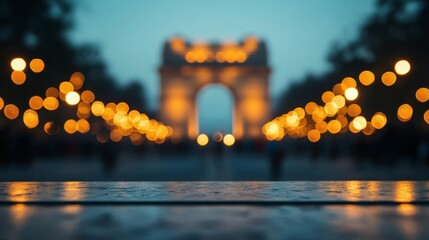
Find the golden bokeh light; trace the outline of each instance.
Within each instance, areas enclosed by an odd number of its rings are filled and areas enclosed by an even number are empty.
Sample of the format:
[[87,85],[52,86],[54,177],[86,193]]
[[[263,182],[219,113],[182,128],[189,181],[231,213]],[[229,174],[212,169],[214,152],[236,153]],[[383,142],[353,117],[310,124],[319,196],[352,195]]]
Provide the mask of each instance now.
[[367,86],[371,85],[374,81],[375,79],[375,75],[371,71],[365,70],[366,71],[362,71],[359,76],[359,80],[363,85]]
[[12,60],[10,64],[11,68],[15,71],[23,71],[26,67],[26,61],[22,58],[16,58]]
[[71,105],[75,105],[79,103],[80,101],[80,96],[77,92],[71,91],[66,94],[66,99],[65,97],[67,104]]
[[53,97],[48,97],[43,100],[43,104],[44,108],[50,111],[54,111],[55,110],[59,107],[59,103],[57,99]]
[[324,121],[319,121],[321,122],[317,122],[315,126],[316,130],[320,133],[322,133],[322,134],[327,132],[328,130],[328,123]]
[[4,105],[4,101],[3,98],[0,97],[0,110],[3,109]]
[[410,120],[411,120],[413,113],[413,108],[408,104],[403,104],[398,108],[397,113],[397,115],[398,119],[402,122],[406,122]]
[[90,128],[90,125],[88,121],[84,119],[79,119],[77,122],[77,131],[83,134],[89,132]]
[[71,119],[67,120],[64,124],[64,128],[65,132],[69,133],[67,134],[72,134],[76,132],[77,130],[77,122],[75,120]]
[[232,146],[235,142],[235,137],[231,134],[226,134],[223,139],[223,143],[227,146]]
[[359,94],[358,90],[357,89],[353,87],[350,87],[345,90],[345,98],[349,101],[351,101],[356,100]]
[[381,112],[378,112],[374,114],[371,120],[371,122],[372,126],[376,129],[382,129],[387,123],[387,118],[385,114]]
[[43,98],[42,98],[38,96],[32,96],[28,102],[28,106],[29,105],[31,109],[36,110],[38,110],[42,108],[43,106]]
[[366,128],[367,126],[367,119],[366,121],[365,117],[361,116],[358,116],[353,119],[352,124],[354,128],[360,131]]
[[341,130],[341,125],[340,121],[336,120],[330,120],[328,123],[327,127],[328,131],[332,134],[336,134],[340,132]]
[[70,92],[74,91],[74,87],[73,84],[67,81],[63,81],[65,82],[61,82],[59,86],[59,89],[61,93],[66,94]]
[[396,63],[394,69],[395,67],[395,72],[399,75],[404,75],[408,73],[410,71],[411,67],[410,63],[406,60],[401,60]]
[[428,125],[429,123],[429,110],[427,110],[426,112],[425,110],[424,117],[423,115],[424,120]]
[[47,97],[51,97],[58,98],[59,94],[59,90],[57,88],[53,87],[49,87],[45,92],[45,96]]
[[368,136],[373,134],[375,131],[375,127],[370,123],[372,122],[368,122],[366,126],[362,131],[363,134]]
[[197,137],[197,141],[198,145],[202,146],[206,146],[208,144],[209,140],[208,136],[205,134],[201,134]]
[[103,102],[99,101],[96,101],[92,103],[91,108],[92,114],[95,116],[101,116],[103,115],[105,110],[105,106]]
[[307,137],[309,141],[315,143],[313,142],[318,142],[320,140],[321,136],[320,132],[317,130],[313,129],[311,130],[307,133]]
[[117,104],[116,109],[117,112],[121,112],[125,114],[128,113],[129,109],[129,105],[128,104],[124,102],[121,102]]
[[347,109],[347,114],[351,117],[355,117],[361,114],[362,111],[360,106],[357,104],[351,104]]
[[79,72],[74,72],[71,76],[69,81],[73,86],[73,90],[79,90],[83,85],[85,78],[83,74]]
[[315,102],[310,102],[306,104],[305,109],[306,113],[308,114],[312,114],[317,110],[318,106]]
[[324,109],[328,116],[332,116],[336,114],[338,111],[338,107],[336,103],[332,102],[329,102],[325,104]]
[[11,80],[12,80],[14,84],[19,85],[21,85],[25,83],[26,79],[26,74],[24,72],[20,71],[13,71],[11,74]]
[[121,141],[123,137],[121,133],[118,129],[114,129],[110,132],[109,136],[111,141],[116,142],[117,142]]
[[82,92],[81,97],[82,101],[86,103],[92,103],[95,99],[95,94],[93,92],[89,90],[86,90]]
[[416,91],[415,96],[418,101],[424,103],[422,102],[427,102],[429,99],[429,89],[424,87],[423,87],[421,88],[420,88]]
[[387,71],[389,72],[385,72],[382,76],[381,79],[383,84],[387,86],[391,86],[395,84],[397,79],[396,75],[394,75],[396,74],[390,71]]
[[344,90],[346,90],[348,88],[356,88],[357,86],[356,80],[355,79],[350,77],[347,77],[343,79],[341,83],[342,85],[343,87],[344,85]]
[[39,118],[37,112],[31,109],[29,109],[25,111],[23,115],[23,121],[26,127],[30,128],[31,129],[37,127],[39,123]]
[[335,94],[333,92],[329,91],[325,91],[322,95],[322,100],[325,104],[331,101],[332,101],[332,100],[335,96]]
[[35,73],[39,73],[43,71],[45,67],[44,61],[41,59],[37,58],[30,60],[30,65],[29,65],[31,70]]
[[4,108],[4,114],[7,118],[11,120],[16,119],[19,115],[19,109],[16,105],[12,104],[7,104]]
[[333,102],[337,105],[338,109],[343,108],[345,105],[346,100],[344,96],[340,95],[335,96],[332,100],[332,102]]

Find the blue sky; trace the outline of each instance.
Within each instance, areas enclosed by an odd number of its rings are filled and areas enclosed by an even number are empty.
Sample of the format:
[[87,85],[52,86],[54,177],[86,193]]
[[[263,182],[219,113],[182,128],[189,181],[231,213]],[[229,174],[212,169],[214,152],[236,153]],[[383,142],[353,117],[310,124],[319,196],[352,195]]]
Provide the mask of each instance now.
[[[157,69],[160,65],[162,45],[170,36],[180,35],[190,40],[217,41],[237,41],[248,35],[257,35],[268,43],[270,65],[273,71],[271,77],[270,93],[274,101],[294,81],[309,73],[319,73],[327,70],[329,66],[325,58],[334,43],[346,43],[355,37],[359,28],[368,15],[374,10],[375,0],[202,0],[108,0],[76,0],[76,25],[71,37],[75,43],[93,43],[98,44],[109,68],[109,72],[123,84],[133,79],[139,79],[145,84],[148,104],[153,110],[158,108],[159,82]],[[223,94],[221,88],[209,88],[202,93],[200,105],[207,109],[213,109],[209,112],[201,111],[201,121],[207,123],[207,131],[225,127],[230,120],[231,103],[227,92]],[[215,120],[213,112],[224,113],[221,118]],[[225,95],[225,99],[219,102],[219,94]]]

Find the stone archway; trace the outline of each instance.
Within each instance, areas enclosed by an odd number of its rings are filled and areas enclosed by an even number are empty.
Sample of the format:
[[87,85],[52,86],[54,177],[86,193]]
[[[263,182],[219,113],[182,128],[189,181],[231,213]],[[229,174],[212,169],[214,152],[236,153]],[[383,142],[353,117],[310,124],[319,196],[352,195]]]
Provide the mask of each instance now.
[[[204,87],[210,84],[221,84],[232,91],[234,101],[233,112],[232,134],[238,139],[254,139],[262,136],[261,128],[270,116],[270,103],[268,93],[268,77],[271,69],[267,66],[265,45],[259,41],[257,47],[251,51],[245,52],[246,40],[240,44],[233,47],[234,51],[224,50],[223,46],[218,44],[204,45],[205,51],[197,52],[200,48],[183,41],[183,52],[178,52],[174,45],[178,38],[174,38],[165,44],[163,64],[160,69],[161,90],[160,103],[160,117],[163,122],[174,128],[173,139],[195,138],[198,134],[198,120],[196,108],[196,95]],[[231,57],[223,62],[218,53],[232,54],[236,54],[235,60]],[[188,53],[193,53],[199,58],[191,59]],[[245,58],[239,58],[239,53],[244,53]]]

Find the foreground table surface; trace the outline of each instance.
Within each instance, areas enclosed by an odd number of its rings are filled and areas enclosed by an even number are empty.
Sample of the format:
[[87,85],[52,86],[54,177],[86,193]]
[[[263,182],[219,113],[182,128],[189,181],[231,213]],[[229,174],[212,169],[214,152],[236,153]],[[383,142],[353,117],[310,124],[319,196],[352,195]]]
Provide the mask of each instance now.
[[6,182],[0,183],[0,236],[5,239],[33,239],[37,238],[52,239],[218,239],[282,239],[286,238],[317,239],[378,239],[382,238],[397,239],[425,239],[429,234],[429,182],[387,181],[389,182],[363,181],[334,181],[332,182]]

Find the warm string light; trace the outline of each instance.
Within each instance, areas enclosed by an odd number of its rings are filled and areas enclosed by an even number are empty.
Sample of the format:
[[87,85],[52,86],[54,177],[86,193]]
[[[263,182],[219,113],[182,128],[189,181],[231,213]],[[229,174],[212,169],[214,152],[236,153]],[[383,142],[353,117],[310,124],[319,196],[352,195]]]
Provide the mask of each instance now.
[[[361,115],[362,111],[361,106],[354,102],[359,96],[359,92],[356,79],[350,77],[346,77],[339,83],[335,85],[331,91],[326,91],[321,95],[322,105],[312,102],[307,103],[304,108],[299,107],[280,116],[265,124],[262,128],[263,133],[269,141],[279,141],[288,136],[291,138],[301,138],[306,137],[311,142],[318,142],[324,133],[336,134],[348,132],[357,133],[361,132],[366,135],[371,135],[377,130],[384,128],[388,121],[386,116],[383,112],[378,112],[368,119]],[[401,75],[405,75],[410,71],[411,67],[410,63],[405,60],[399,60],[394,67],[396,73],[389,71],[382,74],[380,82],[389,87],[395,84],[397,80],[396,74]],[[413,113],[412,105],[404,104],[397,109],[397,117],[402,122],[406,122],[411,120]],[[364,86],[369,86],[373,84],[376,79],[374,73],[368,70],[364,70],[359,75],[359,82]],[[416,98],[419,102],[425,102],[429,100],[429,89],[422,87],[417,90],[415,94]],[[429,110],[424,113],[423,119],[429,124]]]
[[[104,143],[110,140],[114,142],[118,142],[127,136],[135,146],[143,142],[144,137],[148,140],[157,143],[162,143],[173,134],[173,129],[153,119],[149,119],[147,115],[136,110],[130,110],[129,106],[126,102],[104,104],[104,103],[96,99],[95,94],[90,90],[81,90],[84,84],[85,78],[81,72],[76,72],[71,75],[70,80],[61,82],[58,87],[50,87],[46,89],[44,98],[36,95],[31,97],[28,102],[29,108],[23,112],[22,119],[26,127],[30,129],[35,128],[39,125],[39,115],[37,111],[44,109],[48,111],[57,111],[60,106],[60,100],[66,103],[70,106],[77,106],[76,114],[77,120],[72,118],[67,120],[62,126],[50,121],[47,122],[42,126],[46,134],[53,135],[57,134],[61,127],[67,134],[73,134],[78,133],[85,134],[91,131],[91,125],[88,120],[91,116],[101,118],[106,124],[108,132],[99,131],[94,133],[99,142]],[[17,85],[21,85],[25,83],[26,79],[25,71],[27,64],[23,58],[16,58],[11,61],[10,65],[12,69],[11,80]],[[18,107],[12,103],[6,104],[2,97],[0,100],[0,110],[3,110],[5,117],[11,120],[18,118],[20,111]],[[30,61],[30,70],[34,73],[39,73],[44,70],[45,64],[42,59],[36,58]]]

